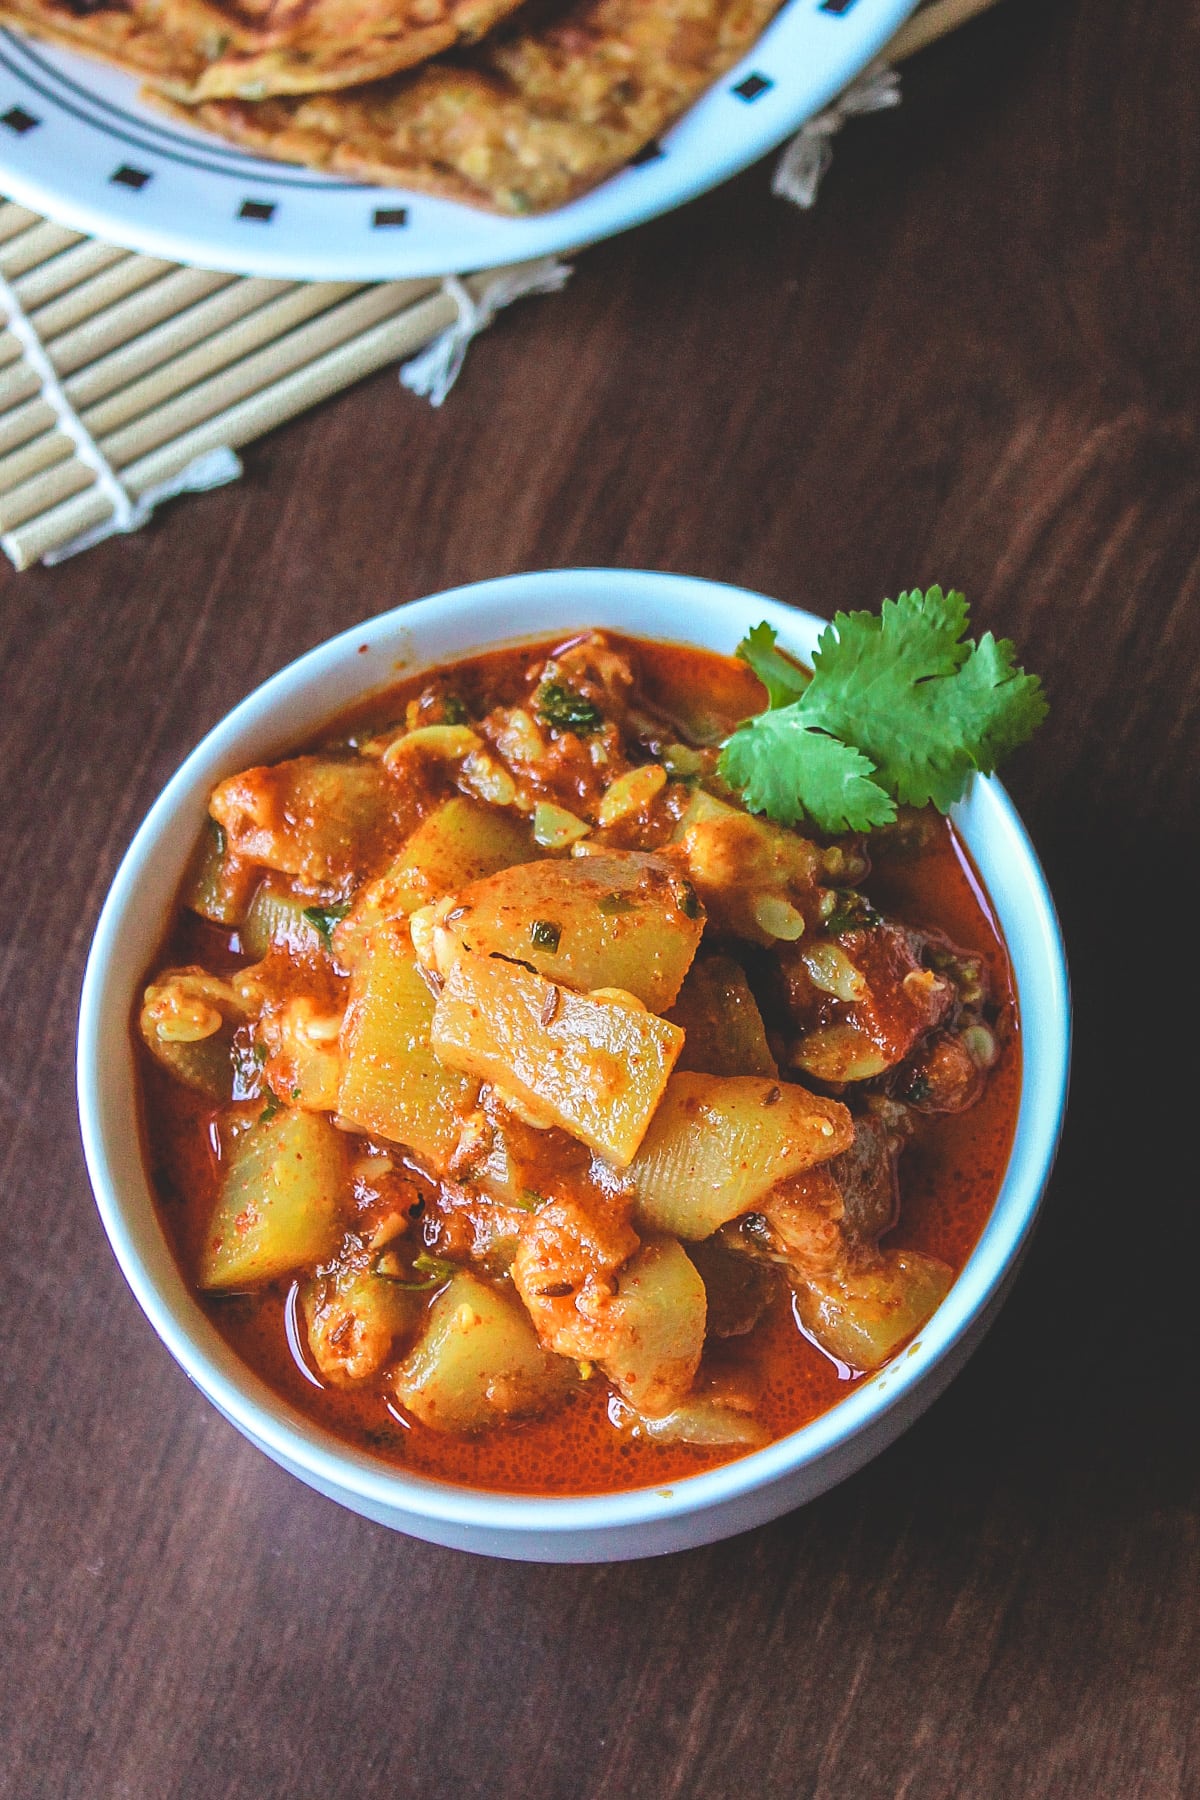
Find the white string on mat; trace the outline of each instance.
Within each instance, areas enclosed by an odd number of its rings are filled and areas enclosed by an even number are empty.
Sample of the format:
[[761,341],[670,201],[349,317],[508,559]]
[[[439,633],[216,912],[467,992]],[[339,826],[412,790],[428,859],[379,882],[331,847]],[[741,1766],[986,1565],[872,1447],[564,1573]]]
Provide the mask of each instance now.
[[900,77],[896,70],[878,63],[870,66],[827,108],[807,121],[786,146],[777,163],[771,185],[774,194],[806,210],[814,205],[822,181],[833,160],[832,140],[848,119],[892,108],[901,103]]
[[136,531],[147,522],[158,504],[185,492],[204,491],[239,478],[243,466],[231,448],[222,447],[199,456],[171,478],[147,488],[139,498],[132,497],[70,401],[36,329],[8,279],[0,271],[0,305],[7,314],[7,328],[18,341],[25,361],[39,381],[44,399],[55,415],[57,428],[72,441],[76,458],[92,471],[98,489],[112,509],[109,518],[43,556],[45,563],[57,563],[111,536]]
[[66,543],[44,553],[41,560],[47,565],[53,566],[118,533],[135,531],[145,524],[160,504],[187,493],[206,492],[239,479],[243,472],[242,462],[233,449],[227,446],[220,446],[197,456],[176,474],[148,487],[133,501],[127,523],[118,523],[115,516],[80,533]]
[[561,291],[573,269],[556,257],[547,257],[502,271],[486,283],[477,300],[460,277],[453,275],[444,278],[441,289],[456,305],[456,319],[400,368],[400,382],[413,393],[428,398],[432,406],[440,407],[459,376],[472,340],[490,325],[498,312],[526,295]]

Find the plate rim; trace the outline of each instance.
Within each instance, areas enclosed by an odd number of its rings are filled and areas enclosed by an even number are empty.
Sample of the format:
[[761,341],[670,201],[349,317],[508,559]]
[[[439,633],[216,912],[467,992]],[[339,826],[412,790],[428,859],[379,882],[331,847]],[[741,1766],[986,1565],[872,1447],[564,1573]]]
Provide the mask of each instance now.
[[[648,188],[641,200],[627,188],[615,216],[606,216],[602,202],[594,220],[578,219],[577,208],[606,192],[607,182],[565,207],[512,221],[520,236],[511,254],[468,247],[451,261],[440,234],[424,252],[412,242],[376,237],[333,239],[298,254],[294,245],[248,232],[243,245],[218,233],[204,220],[196,233],[184,223],[163,225],[151,217],[138,218],[128,189],[101,190],[100,199],[73,192],[24,163],[16,152],[22,138],[0,141],[0,187],[11,199],[66,227],[141,254],[242,276],[292,280],[358,280],[431,279],[555,255],[569,255],[668,213],[720,185],[778,147],[870,65],[921,0],[853,0],[850,11],[830,16],[845,36],[831,42],[831,52],[817,85],[806,84],[798,101],[752,121],[716,154],[678,164],[683,176],[664,191]],[[412,204],[428,204],[430,196],[403,189],[330,182],[330,189]],[[785,6],[739,63],[718,79],[730,89],[790,8]],[[271,163],[242,151],[244,167],[228,171],[249,183],[271,180]],[[16,31],[8,36],[54,54],[56,47]],[[815,23],[823,7],[809,0],[808,20]],[[503,229],[505,221],[485,212],[486,225]],[[701,105],[718,89],[715,82],[695,104]],[[213,150],[238,151],[214,138]],[[279,163],[280,179],[294,167]]]

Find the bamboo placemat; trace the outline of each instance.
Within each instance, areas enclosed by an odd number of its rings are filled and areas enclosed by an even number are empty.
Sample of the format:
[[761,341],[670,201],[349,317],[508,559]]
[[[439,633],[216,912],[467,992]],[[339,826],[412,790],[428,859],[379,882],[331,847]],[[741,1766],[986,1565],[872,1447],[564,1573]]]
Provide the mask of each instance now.
[[[384,366],[426,353],[405,375],[409,385],[439,401],[457,373],[466,345],[497,308],[522,294],[561,287],[568,270],[554,259],[462,277],[369,284],[268,280],[187,268],[87,238],[0,198],[0,309],[9,319],[0,336],[0,546],[18,569],[66,555],[116,531],[137,529],[164,498],[221,484],[241,473],[235,450]],[[808,204],[828,158],[828,139],[847,116],[896,101],[897,89],[879,86],[880,74],[993,4],[996,0],[926,0],[860,84],[794,140],[790,173],[776,188]]]

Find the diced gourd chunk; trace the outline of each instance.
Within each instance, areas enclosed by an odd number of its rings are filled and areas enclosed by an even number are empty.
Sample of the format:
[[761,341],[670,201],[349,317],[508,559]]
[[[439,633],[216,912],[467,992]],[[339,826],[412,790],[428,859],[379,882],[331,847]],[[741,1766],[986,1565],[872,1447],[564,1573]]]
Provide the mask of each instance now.
[[547,1411],[561,1400],[575,1377],[572,1364],[542,1349],[530,1320],[518,1302],[463,1270],[455,1275],[433,1302],[424,1332],[395,1373],[395,1392],[402,1405],[427,1427],[446,1432],[473,1432],[509,1419]]
[[798,1086],[758,1077],[719,1077],[693,1073],[673,1074],[629,1173],[636,1192],[635,1225],[689,1239],[703,1239],[731,1219],[750,1211],[776,1184],[851,1147],[854,1126],[846,1107]]
[[683,1444],[706,1448],[734,1448],[746,1450],[762,1446],[768,1441],[768,1434],[752,1414],[709,1396],[689,1396],[680,1405],[661,1417],[648,1417],[621,1400],[615,1401],[610,1409],[610,1416],[617,1427],[635,1437],[644,1437],[658,1443]]
[[474,800],[458,797],[448,800],[418,826],[383,877],[362,897],[382,918],[406,915],[445,895],[539,854],[527,822],[519,815]]
[[850,1023],[837,1023],[814,1029],[796,1042],[791,1051],[791,1065],[820,1080],[841,1083],[875,1078],[889,1068],[888,1059],[864,1032]]
[[471,884],[459,892],[447,928],[465,948],[483,956],[498,954],[525,962],[546,978],[583,992],[614,987],[632,994],[656,1014],[673,1004],[699,943],[704,923],[703,912],[689,883],[660,858],[635,855],[599,854],[575,859],[530,861]]
[[529,1119],[559,1127],[622,1167],[635,1155],[683,1042],[683,1033],[631,999],[578,995],[510,962],[464,952],[452,967],[434,1011],[431,1040],[435,1054],[444,1064],[491,1083]]
[[303,1282],[301,1296],[310,1349],[322,1376],[337,1386],[352,1386],[370,1377],[387,1364],[397,1340],[415,1331],[424,1311],[422,1296],[373,1271],[366,1256],[360,1256]]
[[700,1362],[705,1337],[706,1299],[703,1281],[680,1244],[670,1237],[645,1244],[617,1276],[617,1290],[599,1320],[607,1343],[597,1360],[623,1396],[640,1414],[654,1418],[670,1412],[688,1393]]
[[905,1341],[922,1329],[949,1291],[955,1277],[951,1268],[937,1259],[913,1250],[880,1251],[878,1260],[833,1280],[806,1282],[796,1288],[796,1307],[804,1327],[828,1353],[858,1371],[869,1372],[879,1368]]
[[213,1218],[200,1257],[199,1283],[205,1289],[241,1289],[256,1286],[330,1257],[340,1240],[349,1187],[344,1145],[340,1134],[325,1116],[285,1109],[271,1118],[258,1120],[233,1139]]
[[138,1020],[140,1034],[149,1051],[178,1081],[216,1101],[232,1099],[234,1083],[233,1033],[247,1016],[245,1007],[231,984],[197,967],[165,971],[145,990]]
[[397,791],[380,763],[362,758],[333,759],[310,755],[247,770],[217,785],[210,802],[210,811],[226,833],[231,852],[240,858],[296,877],[308,886],[345,882],[361,874],[363,867],[379,866],[397,836],[392,816]]
[[717,1075],[777,1075],[777,1067],[768,1046],[761,1014],[742,967],[729,956],[708,956],[694,961],[668,1017],[685,1030],[685,1042],[678,1069]]
[[285,948],[291,955],[314,956],[325,947],[319,928],[307,914],[313,907],[313,900],[292,893],[285,887],[268,880],[261,880],[239,932],[243,951],[255,961],[262,961],[274,947]]
[[216,923],[229,927],[240,927],[260,875],[258,867],[231,855],[224,830],[210,817],[191,869],[184,894],[184,903],[192,910]]
[[417,964],[403,927],[382,925],[368,936],[351,980],[351,998],[342,1032],[343,1073],[338,1096],[339,1115],[359,1131],[408,1145],[439,1171],[445,1168],[457,1142],[462,1115],[470,1108],[477,1083],[441,1062],[429,1044],[435,1003]]

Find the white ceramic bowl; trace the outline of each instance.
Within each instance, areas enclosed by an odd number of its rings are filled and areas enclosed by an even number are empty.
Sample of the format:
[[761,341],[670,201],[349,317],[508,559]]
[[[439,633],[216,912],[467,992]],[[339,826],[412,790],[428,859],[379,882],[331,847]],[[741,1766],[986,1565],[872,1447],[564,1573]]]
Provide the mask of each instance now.
[[991,895],[1013,961],[1022,1023],[1023,1071],[1016,1142],[999,1197],[982,1237],[947,1298],[910,1350],[808,1426],[726,1466],[659,1488],[592,1497],[540,1498],[471,1490],[397,1470],[340,1443],[274,1396],[227,1347],[192,1297],[177,1268],[155,1212],[140,1151],[129,1019],[139,984],[152,959],[216,781],[239,768],[283,755],[350,703],[414,670],[497,645],[593,625],[730,652],[748,627],[765,617],[792,651],[810,655],[822,621],[742,590],[684,577],[622,570],[572,570],[515,576],[452,591],[375,618],[309,653],[260,687],[211,732],[187,759],[148,814],[117,874],[97,927],[83,987],[78,1042],[78,1094],[86,1158],[105,1230],[135,1296],[168,1349],[215,1406],[255,1444],[313,1488],[376,1521],[432,1542],[505,1557],[547,1561],[595,1561],[631,1558],[694,1546],[756,1526],[822,1493],[886,1446],[941,1392],[983,1334],[1020,1260],[1053,1160],[1066,1101],[1070,1031],[1067,973],[1058,922],[1035,854],[1007,795],[995,780],[979,780],[953,816]]

